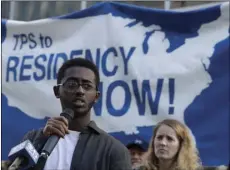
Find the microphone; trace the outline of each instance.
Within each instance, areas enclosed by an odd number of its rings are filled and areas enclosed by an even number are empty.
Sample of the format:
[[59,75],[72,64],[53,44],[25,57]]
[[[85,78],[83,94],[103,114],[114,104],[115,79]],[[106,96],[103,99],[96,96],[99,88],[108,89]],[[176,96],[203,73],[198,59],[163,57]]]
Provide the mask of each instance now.
[[[35,168],[37,170],[43,170],[44,167],[47,159],[51,153],[58,142],[60,138],[59,136],[55,135],[51,135],[47,141],[44,147],[43,148],[39,158],[37,164]],[[74,111],[71,109],[66,108],[66,110],[65,108],[61,114],[61,116],[63,116],[67,119],[68,123],[69,124],[72,120],[74,117]]]
[[38,152],[36,150],[30,141],[31,140],[27,140],[25,141],[14,147],[13,147],[8,155],[9,160],[13,162],[9,168],[9,170],[17,170],[15,169],[25,170],[36,164],[38,160],[39,156]]

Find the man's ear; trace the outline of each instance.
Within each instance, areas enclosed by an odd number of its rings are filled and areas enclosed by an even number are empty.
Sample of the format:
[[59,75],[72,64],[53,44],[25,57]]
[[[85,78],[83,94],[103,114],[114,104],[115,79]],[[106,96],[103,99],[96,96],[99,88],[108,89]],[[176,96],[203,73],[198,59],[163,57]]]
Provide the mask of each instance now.
[[94,102],[96,103],[100,96],[100,91],[98,91],[97,90],[96,95]]
[[60,98],[59,87],[60,86],[54,86],[53,89],[54,95],[57,97],[55,98]]

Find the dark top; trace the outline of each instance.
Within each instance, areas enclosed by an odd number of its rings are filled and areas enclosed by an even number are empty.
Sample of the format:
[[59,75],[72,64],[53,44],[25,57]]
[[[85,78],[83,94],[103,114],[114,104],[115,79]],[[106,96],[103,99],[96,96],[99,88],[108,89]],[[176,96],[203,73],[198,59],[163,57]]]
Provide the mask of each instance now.
[[[129,153],[127,149],[124,145],[114,138],[99,128],[95,123],[96,122],[91,121],[86,130],[80,133],[79,139],[74,151],[72,159],[71,166],[70,170],[131,170],[131,161]],[[40,154],[42,149],[48,138],[48,137],[44,136],[42,131],[43,129],[33,130],[29,132],[24,136],[23,141],[29,139]]]

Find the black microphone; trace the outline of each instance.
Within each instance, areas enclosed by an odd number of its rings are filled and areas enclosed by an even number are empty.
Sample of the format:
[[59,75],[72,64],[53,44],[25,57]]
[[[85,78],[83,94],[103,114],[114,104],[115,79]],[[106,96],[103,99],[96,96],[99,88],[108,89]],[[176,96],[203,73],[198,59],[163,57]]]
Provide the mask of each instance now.
[[[52,152],[54,148],[58,142],[60,138],[59,136],[55,135],[51,135],[47,141],[44,147],[43,148],[39,158],[36,166],[35,167],[36,170],[43,170],[44,167],[47,159],[48,159],[49,156]],[[73,120],[74,116],[74,111],[71,109],[66,108],[66,110],[65,108],[61,114],[61,116],[63,116],[67,119],[68,123],[68,124]]]
[[34,147],[30,140],[27,140],[12,148],[8,156],[9,160],[13,162],[12,163],[10,167],[9,166],[9,170],[14,170],[19,169],[24,170],[29,168],[36,164],[38,160],[39,156],[38,152],[37,151]]

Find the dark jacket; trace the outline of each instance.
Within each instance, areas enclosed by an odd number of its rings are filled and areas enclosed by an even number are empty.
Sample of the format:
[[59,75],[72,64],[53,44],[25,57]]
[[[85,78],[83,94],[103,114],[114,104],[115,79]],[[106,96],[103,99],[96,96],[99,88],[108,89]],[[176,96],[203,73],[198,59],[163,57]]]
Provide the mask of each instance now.
[[[96,126],[95,122],[91,121],[86,130],[80,133],[79,139],[74,151],[70,170],[131,170],[131,161],[129,153],[127,149],[124,145],[114,138]],[[23,141],[29,139],[40,154],[42,149],[48,138],[43,135],[42,129],[34,130],[27,133],[23,139]]]

